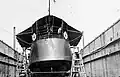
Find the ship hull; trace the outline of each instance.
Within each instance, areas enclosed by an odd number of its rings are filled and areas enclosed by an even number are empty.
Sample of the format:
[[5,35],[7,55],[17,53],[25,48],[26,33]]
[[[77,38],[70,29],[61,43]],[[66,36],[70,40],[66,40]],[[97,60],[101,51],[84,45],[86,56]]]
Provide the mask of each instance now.
[[65,39],[55,38],[50,38],[46,39],[43,39],[39,40],[34,43],[33,42],[32,49],[30,57],[30,64],[29,69],[30,67],[31,71],[36,72],[36,71],[43,72],[58,71],[66,71],[70,70],[71,66],[72,59],[72,55],[70,49],[69,44]]

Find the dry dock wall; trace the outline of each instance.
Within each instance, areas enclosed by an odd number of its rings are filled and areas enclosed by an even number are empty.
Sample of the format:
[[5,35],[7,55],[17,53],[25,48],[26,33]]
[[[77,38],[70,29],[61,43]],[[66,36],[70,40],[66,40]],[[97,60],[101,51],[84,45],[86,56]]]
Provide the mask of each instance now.
[[82,49],[84,50],[81,50],[84,63],[85,69],[87,76],[88,77],[120,77],[120,20],[119,20],[115,23],[105,31],[96,38],[91,42]]
[[18,61],[20,54],[9,46],[2,41],[0,41],[0,77],[17,77],[18,73],[17,72],[17,67]]

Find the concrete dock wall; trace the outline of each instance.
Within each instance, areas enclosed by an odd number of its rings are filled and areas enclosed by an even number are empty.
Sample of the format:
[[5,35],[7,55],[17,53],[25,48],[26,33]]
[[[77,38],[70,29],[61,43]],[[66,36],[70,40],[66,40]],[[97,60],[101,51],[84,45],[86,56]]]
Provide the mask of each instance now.
[[2,41],[0,41],[0,77],[18,77],[17,67],[18,63],[18,61],[20,54],[9,46],[7,44]]
[[86,73],[88,77],[120,77],[120,20],[119,20],[115,23],[105,31],[97,37],[87,45],[85,46],[81,52],[82,52],[82,56],[84,61],[85,69]]

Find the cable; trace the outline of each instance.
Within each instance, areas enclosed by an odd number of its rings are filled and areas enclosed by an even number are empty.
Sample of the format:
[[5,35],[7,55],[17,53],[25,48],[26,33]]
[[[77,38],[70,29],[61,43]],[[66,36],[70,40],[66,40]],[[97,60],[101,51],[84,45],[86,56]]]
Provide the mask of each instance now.
[[21,41],[29,45],[30,45],[32,44],[25,41],[18,37],[15,38],[17,38]]
[[82,33],[77,31],[72,30],[66,30],[69,32],[78,33]]
[[[4,28],[0,27],[0,29],[10,34],[13,35],[12,33],[8,31]],[[2,28],[3,29],[1,29],[1,28]]]
[[80,37],[82,36],[80,34],[78,37],[74,38],[75,39],[68,41],[70,42],[74,41]]

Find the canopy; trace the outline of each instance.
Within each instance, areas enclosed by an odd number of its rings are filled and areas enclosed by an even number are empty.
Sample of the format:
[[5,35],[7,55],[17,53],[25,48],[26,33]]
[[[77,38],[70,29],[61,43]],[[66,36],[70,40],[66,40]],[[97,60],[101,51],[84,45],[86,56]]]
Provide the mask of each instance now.
[[45,16],[42,18],[41,18],[35,22],[32,26],[21,32],[16,35],[16,37],[18,41],[21,46],[21,47],[25,47],[26,48],[30,47],[33,41],[32,38],[33,34],[36,34],[38,36],[42,36],[48,34],[48,33],[53,34],[58,34],[58,29],[62,28],[63,31],[67,33],[67,35],[70,46],[77,46],[77,45],[79,42],[81,38],[82,34],[83,33],[77,30],[71,26],[70,26],[63,20],[57,17],[50,15],[50,16],[48,15],[46,16]]

